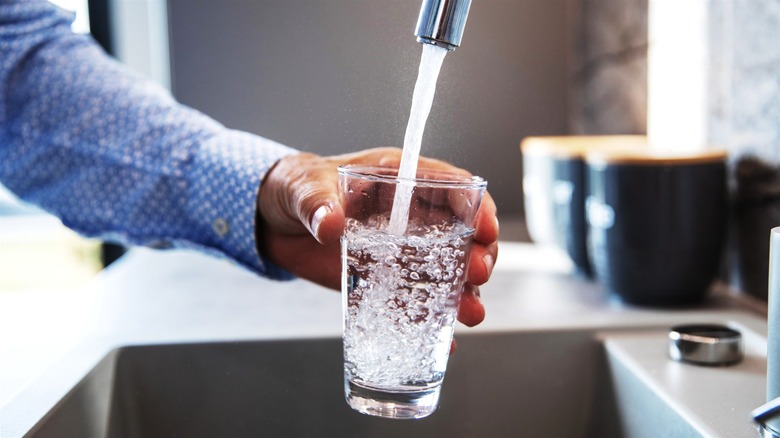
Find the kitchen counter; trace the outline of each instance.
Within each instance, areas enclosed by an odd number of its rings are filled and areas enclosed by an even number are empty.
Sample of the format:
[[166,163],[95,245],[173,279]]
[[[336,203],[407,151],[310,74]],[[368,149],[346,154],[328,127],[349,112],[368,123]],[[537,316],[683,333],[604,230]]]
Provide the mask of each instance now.
[[[226,261],[183,250],[157,251],[141,248],[133,250],[83,289],[66,296],[51,294],[0,297],[0,352],[3,358],[0,368],[0,436],[19,436],[28,430],[113,348],[127,345],[275,339],[339,337],[341,330],[341,300],[339,294],[304,281],[278,282],[262,279]],[[522,243],[501,242],[501,253],[490,282],[481,289],[487,313],[486,320],[476,328],[458,327],[455,333],[553,329],[637,327],[738,318],[741,314],[754,331],[765,334],[766,328],[761,322],[767,309],[764,304],[718,287],[701,306],[671,310],[628,306],[607,294],[600,284],[571,276],[572,265],[557,252]]]

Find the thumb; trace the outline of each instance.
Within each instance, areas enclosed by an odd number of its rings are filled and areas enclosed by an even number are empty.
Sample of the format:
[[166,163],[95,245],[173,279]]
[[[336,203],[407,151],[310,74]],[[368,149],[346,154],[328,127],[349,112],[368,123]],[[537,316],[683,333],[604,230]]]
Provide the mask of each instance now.
[[336,192],[336,187],[328,184],[313,183],[300,191],[297,197],[296,211],[300,220],[316,240],[322,244],[334,243],[341,235],[344,227],[344,213]]

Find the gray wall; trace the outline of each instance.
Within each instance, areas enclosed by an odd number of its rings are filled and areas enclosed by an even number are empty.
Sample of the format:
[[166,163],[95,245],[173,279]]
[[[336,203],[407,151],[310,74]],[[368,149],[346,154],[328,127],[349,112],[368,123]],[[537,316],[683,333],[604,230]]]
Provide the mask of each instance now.
[[[302,150],[325,154],[342,153],[380,145],[402,145],[421,49],[413,36],[420,0],[168,0],[173,92],[181,102],[199,109],[232,128],[250,131]],[[461,47],[446,57],[423,143],[423,154],[445,159],[485,177],[502,215],[519,215],[522,209],[519,140],[528,135],[559,134],[567,133],[568,71],[568,0],[474,0]]]

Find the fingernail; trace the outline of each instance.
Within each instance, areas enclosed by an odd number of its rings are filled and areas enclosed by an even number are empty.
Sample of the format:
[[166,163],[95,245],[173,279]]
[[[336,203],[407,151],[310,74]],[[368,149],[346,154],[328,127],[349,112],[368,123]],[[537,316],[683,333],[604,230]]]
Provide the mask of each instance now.
[[319,241],[319,235],[318,231],[321,224],[325,217],[327,217],[333,210],[327,205],[323,205],[317,209],[313,215],[310,226],[310,231],[315,238]]

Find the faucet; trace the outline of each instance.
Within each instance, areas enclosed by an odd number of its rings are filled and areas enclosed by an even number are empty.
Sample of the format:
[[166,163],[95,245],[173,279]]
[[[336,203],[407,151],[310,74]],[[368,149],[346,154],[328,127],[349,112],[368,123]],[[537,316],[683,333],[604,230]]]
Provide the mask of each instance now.
[[415,34],[417,41],[421,43],[437,45],[451,51],[460,46],[462,36],[470,6],[472,0],[423,0]]
[[767,403],[756,409],[752,413],[754,419],[761,427],[761,435],[767,438],[771,437],[776,438],[780,437],[780,227],[774,227],[770,233],[769,279],[768,322],[767,349]]

